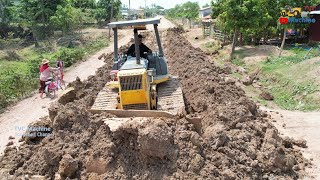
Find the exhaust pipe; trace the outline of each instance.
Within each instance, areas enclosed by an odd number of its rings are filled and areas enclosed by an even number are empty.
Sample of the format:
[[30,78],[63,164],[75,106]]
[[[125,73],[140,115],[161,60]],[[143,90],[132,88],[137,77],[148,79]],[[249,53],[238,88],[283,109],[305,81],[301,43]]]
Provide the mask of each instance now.
[[138,30],[136,29],[134,29],[134,35],[135,47],[136,61],[137,64],[140,64],[140,51],[138,41]]

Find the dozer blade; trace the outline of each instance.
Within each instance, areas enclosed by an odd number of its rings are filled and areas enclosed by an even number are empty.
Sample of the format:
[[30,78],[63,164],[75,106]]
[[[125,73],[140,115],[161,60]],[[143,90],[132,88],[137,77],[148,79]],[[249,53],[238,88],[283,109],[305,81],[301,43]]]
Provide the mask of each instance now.
[[178,79],[172,76],[168,81],[161,84],[157,86],[158,98],[158,110],[128,110],[116,109],[117,104],[117,100],[116,100],[118,93],[117,89],[111,88],[107,84],[99,93],[92,107],[91,107],[90,111],[94,113],[98,113],[105,112],[113,114],[119,117],[172,117],[183,114],[185,110],[184,102],[182,92],[181,86]]

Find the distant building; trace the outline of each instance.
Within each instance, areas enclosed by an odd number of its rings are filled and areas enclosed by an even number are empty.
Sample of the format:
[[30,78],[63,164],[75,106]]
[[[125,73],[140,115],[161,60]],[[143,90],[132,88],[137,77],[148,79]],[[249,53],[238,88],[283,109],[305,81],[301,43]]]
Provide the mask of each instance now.
[[138,9],[137,12],[136,12],[139,17],[140,18],[144,17],[144,14],[145,10],[143,9]]
[[125,19],[129,16],[128,11],[127,9],[122,9],[121,12],[122,17]]
[[309,32],[309,40],[316,41],[320,41],[320,32],[319,34],[320,30],[320,10],[316,10],[318,11],[312,11],[311,10],[310,15],[313,16],[311,17],[316,19],[316,22],[315,23],[311,23],[310,25]]
[[211,7],[205,7],[207,8],[203,8],[199,10],[199,18],[202,19],[206,17],[207,19],[209,15],[210,16],[212,12]]

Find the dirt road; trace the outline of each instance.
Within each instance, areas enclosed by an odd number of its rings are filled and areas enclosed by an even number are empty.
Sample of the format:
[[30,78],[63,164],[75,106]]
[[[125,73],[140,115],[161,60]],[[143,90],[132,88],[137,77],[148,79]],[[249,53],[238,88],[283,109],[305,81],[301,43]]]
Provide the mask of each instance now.
[[[9,140],[8,140],[9,136],[15,137],[14,142],[16,144],[19,138],[20,138],[22,133],[26,130],[28,124],[35,121],[44,116],[48,115],[48,109],[49,105],[57,99],[52,100],[48,98],[41,99],[37,93],[31,97],[25,99],[21,101],[6,112],[0,115],[0,123],[1,127],[0,132],[0,149],[1,155]],[[66,82],[72,82],[78,77],[82,80],[86,79],[89,76],[95,74],[96,69],[104,65],[103,60],[98,60],[98,56],[104,53],[113,52],[113,45],[111,42],[109,46],[101,50],[92,56],[87,59],[87,61],[77,64],[67,69],[66,68],[65,77]],[[125,36],[119,41],[119,46],[126,44],[131,38],[127,32]],[[58,94],[59,97],[59,91]]]
[[162,29],[166,29],[175,27],[175,25],[170,21],[166,19],[162,16],[156,16],[156,18],[161,18],[161,22],[158,27],[159,27],[160,31]]
[[307,167],[306,172],[311,176],[305,179],[320,179],[320,129],[319,131],[320,125],[320,112],[306,112],[308,113],[291,111],[281,110],[272,110],[264,107],[263,109],[268,111],[271,115],[275,122],[273,123],[277,128],[282,136],[286,136],[291,137],[297,140],[302,139],[306,140],[308,148],[302,148],[303,153],[304,157],[308,159],[312,159],[313,167],[308,169]]
[[[13,142],[17,143],[22,134],[26,129],[29,123],[36,121],[40,118],[49,114],[47,109],[51,103],[55,101],[48,98],[40,99],[38,94],[36,94],[31,97],[24,99],[4,113],[0,115],[0,138],[0,154],[2,154],[7,144],[10,140],[7,139],[11,136],[14,137]],[[78,77],[82,80],[86,79],[89,75],[94,75],[96,70],[101,67],[105,64],[102,60],[98,60],[98,56],[99,56],[103,53],[113,52],[113,42],[109,46],[101,50],[92,56],[88,58],[86,62],[82,62],[67,69],[65,73],[65,78],[66,82],[72,82]],[[120,30],[124,36],[118,43],[119,47],[129,42],[132,37],[132,34],[130,30]],[[158,16],[162,19],[158,29],[164,29],[174,27],[174,24],[167,20],[163,16]],[[151,27],[147,29],[151,29]]]

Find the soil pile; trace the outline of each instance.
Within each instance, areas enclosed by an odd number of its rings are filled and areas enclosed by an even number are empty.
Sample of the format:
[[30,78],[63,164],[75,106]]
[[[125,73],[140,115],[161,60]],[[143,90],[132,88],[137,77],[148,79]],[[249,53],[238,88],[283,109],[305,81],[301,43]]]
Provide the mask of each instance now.
[[0,162],[0,167],[4,175],[11,178],[29,176],[32,180],[32,175],[40,175],[55,179],[108,179],[218,179],[295,179],[299,177],[308,163],[290,141],[285,141],[280,138],[277,131],[267,120],[264,113],[260,112],[254,103],[246,97],[243,90],[236,86],[234,81],[228,77],[226,71],[215,66],[200,49],[193,48],[191,44],[180,35],[181,29],[172,29],[162,34],[165,40],[164,47],[171,74],[178,75],[181,79],[186,107],[187,115],[176,119],[160,118],[133,118],[113,132],[103,121],[114,116],[107,114],[92,114],[86,110],[92,105],[97,94],[109,79],[109,74],[112,62],[112,54],[106,56],[107,65],[99,69],[95,76],[90,77],[84,82],[78,80],[70,84],[74,89],[66,99],[55,104],[50,107],[50,116],[43,125],[52,127],[52,135],[34,140],[29,138],[19,148],[13,147],[8,147]]

